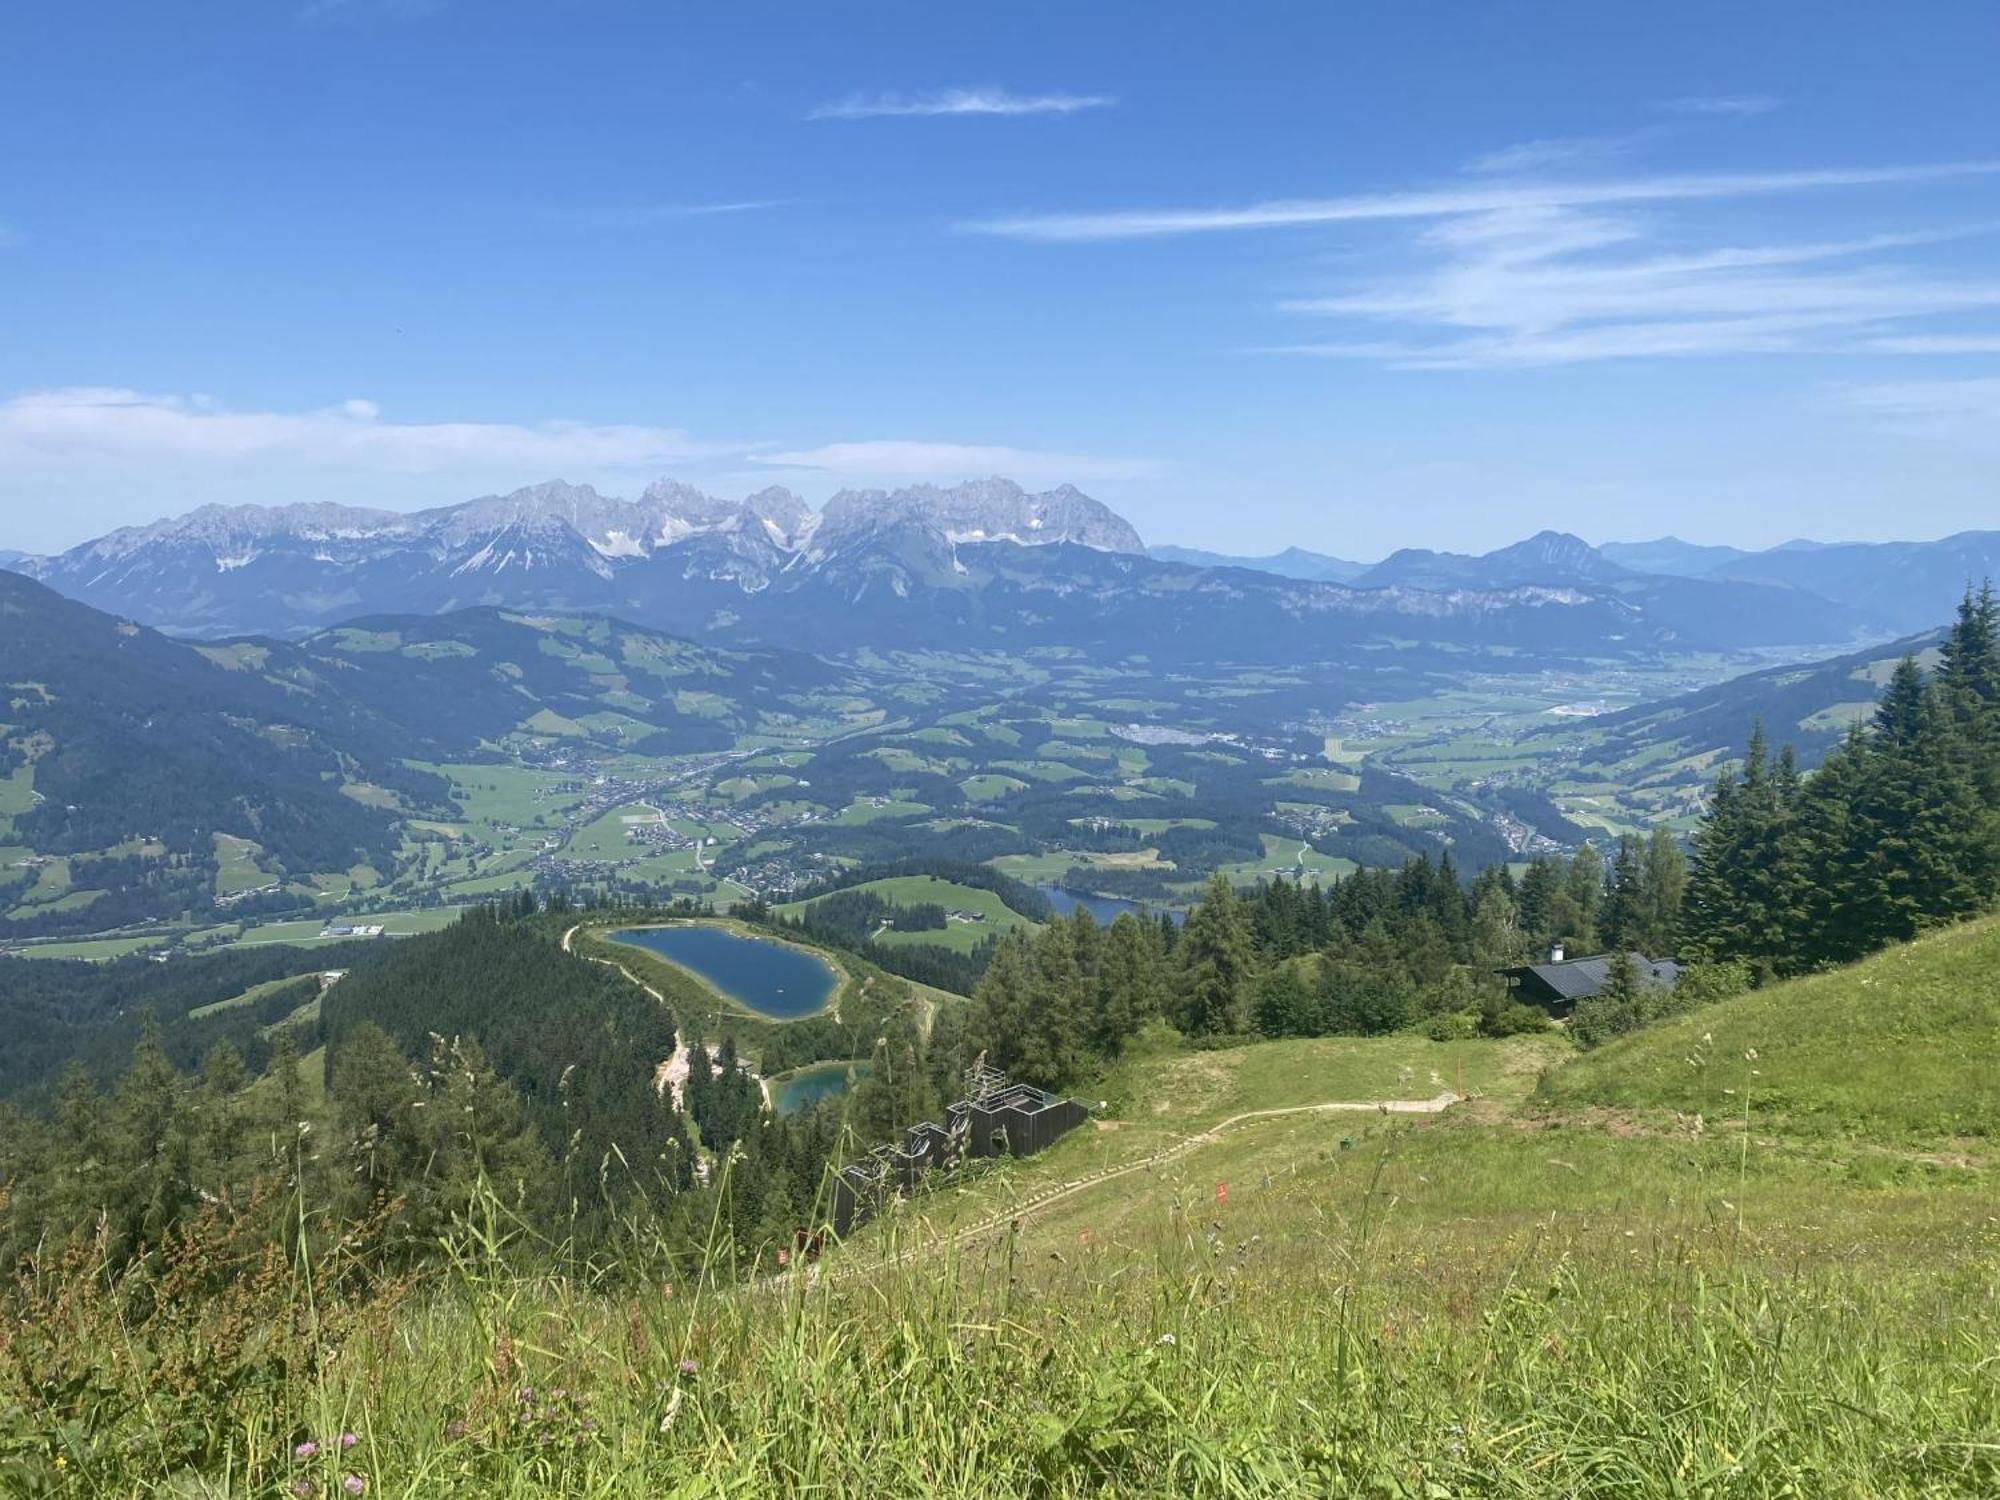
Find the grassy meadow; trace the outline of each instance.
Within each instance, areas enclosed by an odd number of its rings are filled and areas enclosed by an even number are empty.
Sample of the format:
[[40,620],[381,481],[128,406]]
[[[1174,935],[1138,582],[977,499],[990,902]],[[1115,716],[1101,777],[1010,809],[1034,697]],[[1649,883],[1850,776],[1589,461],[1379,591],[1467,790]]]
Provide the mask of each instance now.
[[[1149,1034],[1101,1081],[1095,1120],[1040,1158],[978,1170],[900,1207],[821,1258],[742,1285],[717,1285],[652,1253],[640,1225],[618,1263],[587,1270],[515,1238],[499,1208],[459,1231],[446,1272],[364,1275],[341,1245],[306,1260],[197,1237],[158,1270],[110,1285],[80,1265],[41,1272],[0,1334],[0,1489],[29,1494],[492,1496],[1261,1496],[1975,1497],[2000,1492],[2000,1248],[1990,1038],[2000,1011],[1999,924],[1989,922],[1707,1009],[1582,1056],[1557,1036],[1437,1043],[1405,1035],[1190,1050]],[[1438,1114],[1383,1112],[1380,1101],[1426,1101],[1449,1087],[1469,1097]],[[174,1294],[216,1288],[203,1316],[175,1313]],[[140,1306],[166,1306],[143,1341],[126,1332]]]

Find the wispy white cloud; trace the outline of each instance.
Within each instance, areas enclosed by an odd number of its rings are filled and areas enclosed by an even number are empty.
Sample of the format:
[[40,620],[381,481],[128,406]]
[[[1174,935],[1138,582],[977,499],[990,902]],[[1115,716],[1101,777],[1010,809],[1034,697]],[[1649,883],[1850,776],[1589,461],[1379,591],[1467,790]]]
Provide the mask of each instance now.
[[550,222],[565,227],[584,229],[637,229],[690,221],[757,213],[791,206],[799,200],[787,198],[761,198],[704,202],[633,204],[600,208],[549,210],[545,216]]
[[1781,107],[1781,100],[1767,94],[1735,94],[1716,96],[1693,96],[1664,101],[1659,107],[1672,113],[1708,116],[1745,117],[1769,113]]
[[1415,248],[1424,268],[1328,295],[1292,300],[1282,310],[1374,328],[1393,327],[1398,337],[1371,336],[1284,345],[1283,352],[1381,360],[1412,368],[1466,368],[1565,364],[1599,360],[1785,353],[1869,352],[1900,323],[2000,307],[2000,278],[1954,276],[1910,269],[1887,257],[1890,252],[1932,243],[1949,235],[1887,234],[1835,241],[1721,247],[1666,254],[1645,252],[1643,226],[1625,219],[1537,208],[1491,212],[1443,222],[1420,234]]
[[1936,356],[2000,354],[2000,333],[1979,334],[1914,334],[1863,339],[1857,346],[1861,352],[1897,355]]
[[375,403],[358,399],[321,409],[289,412],[232,409],[203,397],[152,394],[118,388],[86,387],[30,392],[0,401],[0,469],[75,471],[160,463],[199,467],[259,463],[282,469],[330,468],[358,474],[506,470],[521,474],[650,468],[715,451],[674,428],[558,421],[529,424],[482,422],[407,423],[385,420]]
[[817,107],[808,118],[849,120],[879,118],[962,116],[1014,117],[1049,114],[1063,115],[1109,107],[1117,102],[1112,96],[1061,94],[1025,95],[994,87],[947,90],[917,95],[890,93],[871,95],[858,94]]
[[1803,191],[1919,183],[2000,172],[2000,160],[1904,166],[1752,173],[1673,174],[1578,182],[1505,182],[1317,199],[1271,201],[1231,208],[1192,208],[1022,215],[961,225],[966,231],[1031,241],[1060,242],[1103,241],[1360,222],[1435,219],[1512,210],[1602,207],[1752,197]]
[[831,473],[857,479],[892,482],[920,480],[956,481],[975,474],[1003,474],[1026,483],[1156,478],[1163,467],[1150,460],[988,445],[910,440],[872,440],[835,443],[808,449],[755,454],[755,461],[765,466]]
[[1493,175],[1508,175],[1543,172],[1553,169],[1600,163],[1623,155],[1660,135],[1658,130],[1642,130],[1613,135],[1563,137],[1520,142],[1473,158],[1465,164],[1468,172]]
[[2000,274],[1938,266],[1935,256],[1899,254],[1946,239],[1991,232],[1991,226],[1791,242],[1716,243],[1714,204],[1727,200],[1915,186],[1993,176],[2000,162],[1978,161],[1788,171],[1652,174],[1561,181],[1536,174],[1643,140],[1645,134],[1528,142],[1474,161],[1471,168],[1506,177],[1372,194],[1208,208],[1029,215],[962,226],[976,232],[1042,242],[1088,242],[1324,225],[1373,225],[1404,237],[1343,261],[1347,267],[1399,253],[1402,270],[1281,303],[1280,311],[1339,325],[1329,337],[1277,341],[1256,351],[1375,361],[1411,368],[1480,368],[1753,354],[1933,354],[1994,352],[1998,339],[1935,329],[1934,320],[2000,308]]
[[1883,427],[1913,436],[1969,438],[2000,449],[2000,376],[1951,380],[1933,380],[1844,385],[1834,388],[1834,395],[1845,404],[1873,418]]

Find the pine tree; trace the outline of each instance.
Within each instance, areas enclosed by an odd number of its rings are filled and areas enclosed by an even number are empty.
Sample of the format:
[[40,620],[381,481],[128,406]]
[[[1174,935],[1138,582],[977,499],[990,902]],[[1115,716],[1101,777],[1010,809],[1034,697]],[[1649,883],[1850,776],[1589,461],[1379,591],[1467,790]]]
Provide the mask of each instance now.
[[1644,888],[1644,871],[1637,837],[1627,834],[1619,838],[1600,924],[1606,946],[1615,951],[1642,945],[1645,901]]
[[494,1072],[474,1038],[459,1038],[447,1045],[436,1042],[424,1123],[428,1130],[430,1153],[425,1172],[439,1223],[473,1211],[482,1191],[489,1190],[517,1208],[541,1203],[555,1176],[546,1148],[528,1120],[518,1091]]
[[1780,972],[1794,974],[1859,958],[1875,946],[1869,932],[1882,926],[1881,918],[1866,915],[1871,904],[1869,861],[1866,792],[1876,764],[1865,730],[1856,724],[1802,787],[1783,847],[1781,878],[1788,893],[1790,949],[1778,966]]
[[1687,864],[1678,842],[1665,826],[1656,826],[1649,836],[1644,854],[1639,929],[1640,947],[1651,957],[1671,957],[1679,952],[1681,913],[1687,879]]
[[1115,919],[1106,931],[1098,963],[1091,1044],[1102,1056],[1115,1056],[1129,1037],[1162,1010],[1162,955],[1157,928],[1127,912]]
[[1003,1071],[1012,1072],[1020,1065],[1025,1048],[1033,1045],[1031,1035],[1034,1022],[1034,944],[1024,928],[1015,928],[1002,936],[972,997],[981,1017],[979,1029],[987,1047],[989,1064]]
[[1225,876],[1218,871],[1211,877],[1203,900],[1189,915],[1176,950],[1179,1008],[1182,1029],[1189,1035],[1202,1036],[1234,1034],[1246,1030],[1250,982],[1255,964],[1244,907]]
[[353,1188],[367,1198],[390,1198],[409,1189],[423,1169],[428,1153],[428,1130],[418,1116],[427,1104],[424,1085],[387,1033],[371,1022],[354,1027],[333,1058],[330,1097]]
[[1744,959],[1769,973],[1783,964],[1792,950],[1795,921],[1784,873],[1789,822],[1798,790],[1787,760],[1772,768],[1761,723],[1753,730],[1740,781],[1725,771],[1718,780],[1709,814],[1695,836],[1695,863],[1689,877],[1686,913],[1690,945],[1696,956]]
[[1563,884],[1561,868],[1556,861],[1545,855],[1532,860],[1520,883],[1517,902],[1518,924],[1529,948],[1545,952],[1552,943],[1566,935],[1555,930],[1557,901]]
[[1023,1040],[1019,1066],[1025,1078],[1049,1088],[1060,1087],[1078,1078],[1083,1070],[1085,1047],[1085,980],[1077,961],[1077,946],[1071,932],[1073,923],[1059,918],[1047,925],[1035,942],[1031,974],[1031,1023]]
[[1521,928],[1513,895],[1503,867],[1496,867],[1502,879],[1488,879],[1484,873],[1475,888],[1472,928],[1469,941],[1472,965],[1484,971],[1491,971],[1514,964],[1527,954],[1527,939]]
[[1734,863],[1742,836],[1738,784],[1733,771],[1723,770],[1713,785],[1706,814],[1692,836],[1693,855],[1682,913],[1688,948],[1694,956],[1720,959],[1740,952],[1741,924]]
[[1952,754],[1974,787],[1976,802],[1967,812],[1977,825],[1975,837],[1984,852],[1976,857],[1975,879],[1983,885],[1987,902],[2000,897],[2000,602],[1989,579],[1976,594],[1968,590],[1943,647],[1936,682],[1953,728]]
[[237,1049],[224,1040],[212,1047],[202,1062],[197,1125],[196,1178],[204,1190],[227,1202],[234,1188],[248,1173],[247,1155],[251,1123],[247,1093],[250,1076]]
[[1850,918],[1869,947],[1906,940],[1925,928],[1972,915],[1992,897],[1991,818],[1981,816],[1978,789],[1947,705],[1923,680],[1912,659],[1900,664],[1883,701],[1865,778],[1853,812],[1867,847],[1858,875],[1859,900]]
[[876,1141],[892,1140],[909,1127],[937,1115],[937,1100],[927,1064],[923,1037],[909,1008],[900,1006],[890,1017],[882,1037],[877,1041],[868,1075],[854,1092],[852,1117],[865,1139]]
[[117,1173],[109,1207],[129,1246],[152,1245],[199,1201],[193,1178],[194,1124],[185,1082],[168,1061],[157,1027],[149,1015],[131,1060],[112,1098],[112,1146]]
[[1395,939],[1385,921],[1378,920],[1365,929],[1347,954],[1323,962],[1317,999],[1320,1030],[1336,1034],[1378,1035],[1397,1030],[1410,1020],[1411,997]]
[[[81,1062],[73,1060],[66,1065],[57,1083],[52,1127],[48,1144],[49,1178],[43,1189],[45,1208],[40,1218],[52,1241],[59,1243],[71,1234],[85,1232],[103,1206],[114,1164],[114,1148],[104,1100]],[[31,1203],[16,1203],[16,1210],[31,1208]]]
[[1585,953],[1597,950],[1600,942],[1598,924],[1605,888],[1605,874],[1603,858],[1593,843],[1585,842],[1571,860],[1563,888],[1571,910],[1570,931],[1565,935],[1574,942],[1575,951]]

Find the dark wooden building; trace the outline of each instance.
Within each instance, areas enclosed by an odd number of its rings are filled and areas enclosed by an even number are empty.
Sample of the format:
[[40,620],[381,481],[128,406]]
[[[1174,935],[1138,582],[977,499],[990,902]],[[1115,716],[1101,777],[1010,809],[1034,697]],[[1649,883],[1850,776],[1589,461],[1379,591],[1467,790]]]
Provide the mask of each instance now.
[[[1567,1017],[1579,1001],[1600,996],[1608,988],[1612,954],[1599,954],[1567,960],[1557,948],[1547,962],[1513,967],[1499,971],[1508,982],[1510,992],[1521,1002],[1542,1007],[1560,1020]],[[1672,988],[1680,978],[1682,966],[1674,959],[1655,959],[1635,952],[1628,954],[1641,984]]]
[[945,1122],[924,1121],[907,1129],[901,1142],[877,1147],[866,1157],[843,1168],[834,1176],[832,1222],[836,1233],[842,1235],[874,1214],[889,1198],[910,1193],[934,1170],[953,1167],[966,1160],[1001,1156],[1024,1157],[1045,1149],[1089,1117],[1087,1109],[1078,1101],[1006,1079],[1005,1075],[981,1066],[967,1072],[967,1096],[947,1108]]

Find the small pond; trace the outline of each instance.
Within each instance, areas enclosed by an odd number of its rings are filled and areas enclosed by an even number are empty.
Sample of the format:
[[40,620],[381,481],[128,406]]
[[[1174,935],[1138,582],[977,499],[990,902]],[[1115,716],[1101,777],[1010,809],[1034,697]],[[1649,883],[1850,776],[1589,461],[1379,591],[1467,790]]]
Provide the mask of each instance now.
[[846,1092],[871,1068],[868,1061],[833,1060],[806,1065],[768,1080],[773,1108],[780,1113],[790,1113]]
[[1156,906],[1144,907],[1130,900],[1094,895],[1080,895],[1058,886],[1044,886],[1039,888],[1058,916],[1068,916],[1080,907],[1088,909],[1100,924],[1108,924],[1125,912],[1138,913],[1156,918],[1162,910],[1167,911],[1177,925],[1184,920],[1185,912]]
[[724,927],[692,923],[665,927],[630,929],[614,933],[616,940],[644,948],[692,972],[719,991],[755,1013],[776,1020],[794,1020],[822,1010],[834,992],[838,977],[830,964],[810,952],[782,942],[745,936]]

